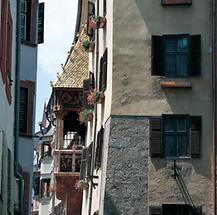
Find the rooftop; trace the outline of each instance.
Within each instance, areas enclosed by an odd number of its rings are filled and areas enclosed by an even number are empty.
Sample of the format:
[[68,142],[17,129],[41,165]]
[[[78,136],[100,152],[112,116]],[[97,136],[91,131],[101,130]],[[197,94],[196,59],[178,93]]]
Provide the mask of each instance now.
[[89,36],[86,35],[85,29],[83,28],[77,42],[74,47],[71,48],[69,55],[64,66],[63,65],[63,69],[62,74],[58,75],[56,82],[53,84],[53,88],[83,88],[83,81],[84,79],[88,79],[89,75],[88,70],[88,52],[84,51],[82,47],[82,41]]

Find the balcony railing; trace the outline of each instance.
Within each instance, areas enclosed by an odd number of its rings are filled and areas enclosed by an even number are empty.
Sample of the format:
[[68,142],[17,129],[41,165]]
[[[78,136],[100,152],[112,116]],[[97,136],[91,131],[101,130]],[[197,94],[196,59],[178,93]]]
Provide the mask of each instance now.
[[79,146],[84,145],[84,141],[80,139],[71,138],[70,135],[65,135],[63,143],[63,146],[60,148],[67,149],[72,149],[74,145],[75,146]]
[[57,173],[80,173],[80,169],[81,161],[82,150],[77,150],[74,146],[73,149],[61,150],[55,150],[55,156],[57,164],[56,167],[57,167],[56,170]]

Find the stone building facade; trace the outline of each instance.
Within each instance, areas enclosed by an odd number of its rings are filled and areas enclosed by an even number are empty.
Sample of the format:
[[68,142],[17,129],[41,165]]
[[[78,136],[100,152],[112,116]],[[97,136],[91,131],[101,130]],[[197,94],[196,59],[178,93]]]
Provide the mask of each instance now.
[[[145,1],[115,0],[110,1],[96,0],[88,2],[87,27],[87,32],[91,41],[95,43],[95,48],[89,54],[89,70],[94,74],[94,78],[88,80],[92,83],[89,88],[90,92],[86,98],[88,104],[84,107],[93,113],[93,120],[87,122],[86,139],[86,145],[90,159],[86,158],[86,163],[81,171],[85,170],[85,176],[80,179],[90,185],[83,192],[82,215],[103,214],[140,214],[214,214],[215,203],[213,197],[214,183],[213,179],[212,156],[212,81],[212,12],[211,1],[171,0],[153,1],[149,0]],[[90,99],[91,93],[103,93],[104,101],[95,100],[91,103]],[[100,19],[96,25],[92,24],[96,18]],[[106,19],[106,24],[101,25],[101,21]],[[84,85],[84,92],[88,91]],[[91,166],[89,172],[87,166]]]

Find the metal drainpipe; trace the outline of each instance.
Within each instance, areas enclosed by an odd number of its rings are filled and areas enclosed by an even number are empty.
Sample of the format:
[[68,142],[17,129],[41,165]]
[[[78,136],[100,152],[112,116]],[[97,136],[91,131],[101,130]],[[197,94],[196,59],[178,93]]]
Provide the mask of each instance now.
[[[95,106],[95,112],[94,129],[94,137],[92,151],[91,168],[91,176],[92,176],[94,171],[95,151],[96,142],[97,122],[97,103]],[[97,27],[96,32],[96,76],[95,81],[96,79],[95,86],[97,89],[98,87],[98,72],[99,54],[99,30]],[[90,185],[90,191],[89,202],[89,206],[88,215],[91,215],[92,204],[93,186],[91,182]],[[97,16],[99,16],[99,0],[97,0]]]
[[213,153],[212,160],[212,170],[213,188],[213,200],[214,210],[214,214],[216,214],[216,0],[212,0],[212,146]]
[[23,210],[24,184],[24,180],[21,174],[19,174],[18,169],[18,154],[19,134],[19,110],[20,90],[20,57],[21,37],[21,28],[20,30],[21,22],[21,4],[20,0],[17,0],[16,3],[17,3],[16,20],[16,64],[15,91],[15,114],[14,133],[14,161],[15,165],[14,166],[14,170],[16,178],[18,178],[19,182],[19,209],[20,215],[23,215]]

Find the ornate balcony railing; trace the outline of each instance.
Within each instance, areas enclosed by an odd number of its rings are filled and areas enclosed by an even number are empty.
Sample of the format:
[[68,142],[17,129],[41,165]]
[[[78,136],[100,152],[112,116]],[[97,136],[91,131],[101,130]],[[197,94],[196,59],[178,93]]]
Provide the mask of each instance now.
[[[79,174],[80,173],[80,169],[81,161],[82,150],[76,149],[76,146],[71,149],[55,150],[56,165],[56,173],[75,173]],[[81,147],[82,148],[82,146],[78,146]]]

